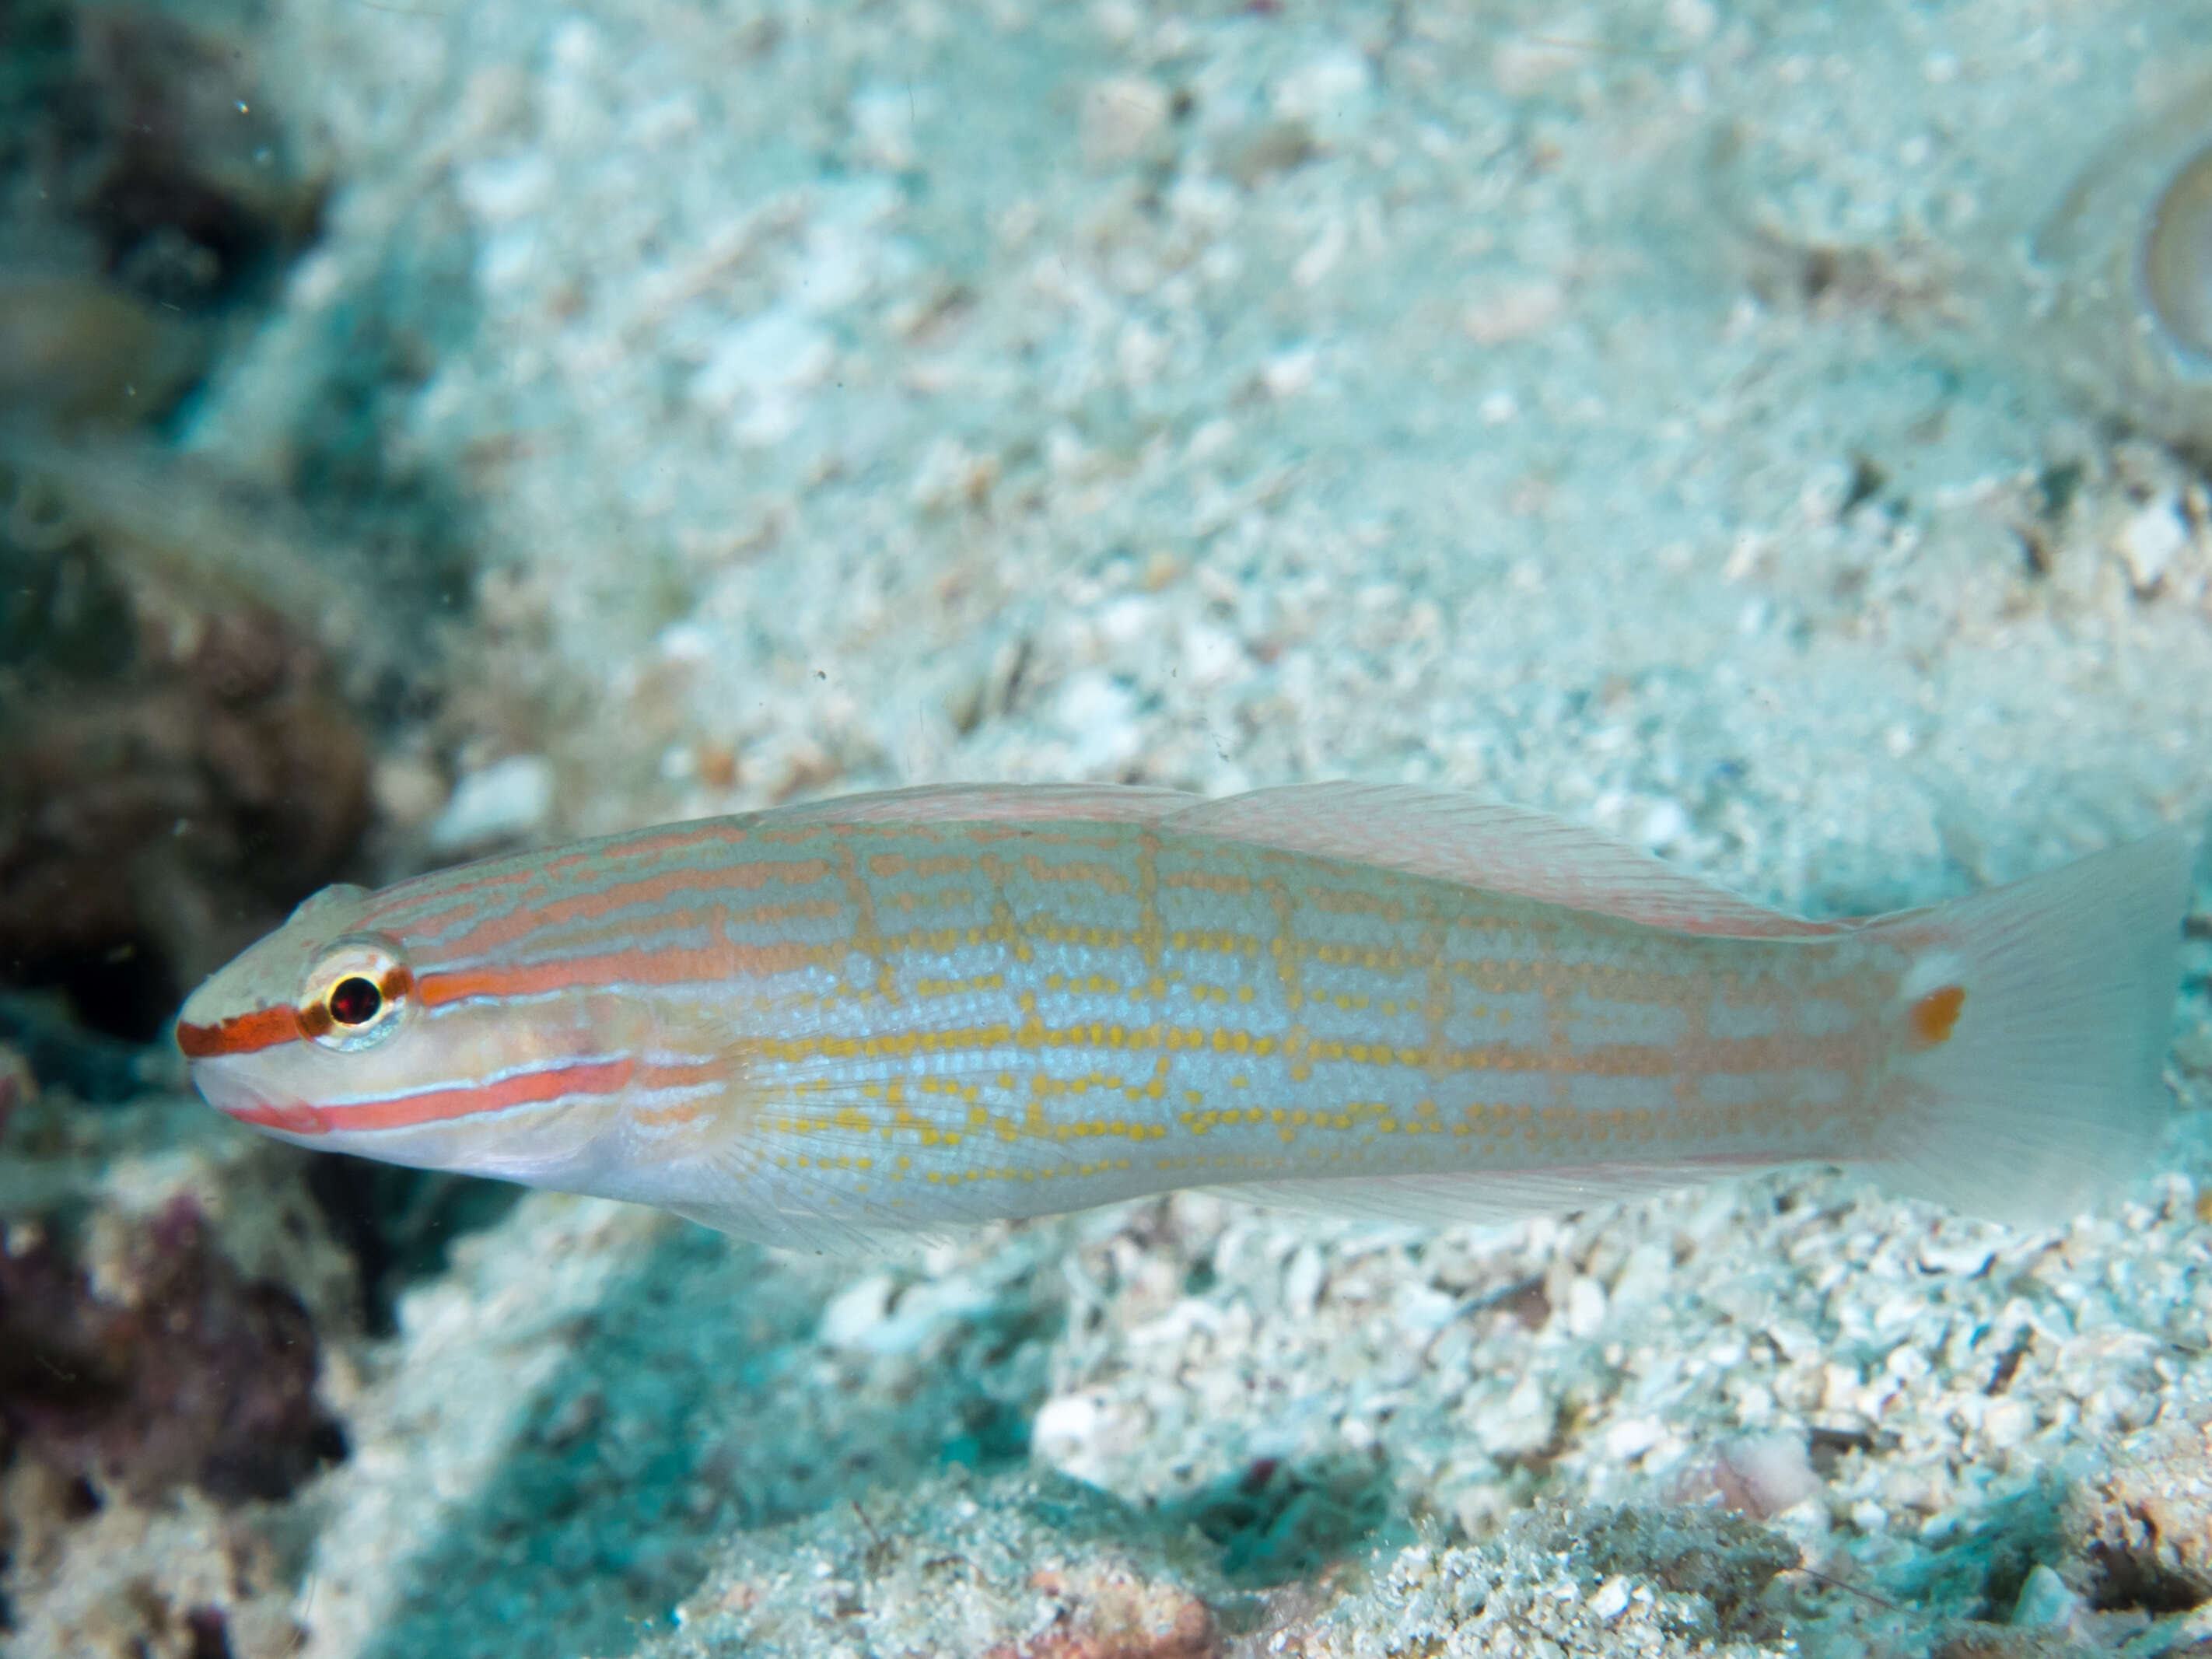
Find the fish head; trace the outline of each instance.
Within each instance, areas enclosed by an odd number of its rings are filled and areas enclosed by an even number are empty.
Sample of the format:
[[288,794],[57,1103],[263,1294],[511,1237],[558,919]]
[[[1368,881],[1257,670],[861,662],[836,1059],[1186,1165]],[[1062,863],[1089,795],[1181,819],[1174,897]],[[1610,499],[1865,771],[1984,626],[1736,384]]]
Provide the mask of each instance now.
[[201,1096],[232,1118],[294,1143],[398,1164],[554,1184],[611,1120],[628,1081],[628,1056],[610,1053],[605,998],[555,997],[519,1008],[504,1000],[442,994],[437,939],[389,924],[389,896],[337,885],[308,898],[282,927],[241,953],[191,994],[179,1013],[175,1035]]

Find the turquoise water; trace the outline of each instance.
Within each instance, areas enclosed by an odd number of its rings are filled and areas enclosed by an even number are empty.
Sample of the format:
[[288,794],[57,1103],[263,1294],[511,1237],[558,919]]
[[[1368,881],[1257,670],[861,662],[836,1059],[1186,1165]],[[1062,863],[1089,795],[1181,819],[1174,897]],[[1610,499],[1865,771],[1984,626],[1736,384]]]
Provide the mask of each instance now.
[[[1771,903],[1822,917],[1936,902],[2203,815],[2212,732],[2212,21],[2197,7],[1134,4],[181,4],[121,15],[22,0],[0,36],[0,1646],[25,1655],[1480,1652],[1528,1646],[1927,1650],[1965,1620],[2164,1652],[2212,1585],[2202,1536],[2208,955],[2199,896],[2166,1073],[2177,1125],[2137,1187],[2059,1232],[2009,1233],[1813,1173],[1477,1233],[1352,1226],[1194,1196],[852,1261],[753,1250],[665,1217],[304,1154],[252,1138],[192,1099],[167,1030],[183,994],[313,890],[635,824],[947,779],[1126,781],[1208,792],[1348,776],[1527,801]],[[2153,1480],[2183,1494],[2154,1536],[2126,1520]]]

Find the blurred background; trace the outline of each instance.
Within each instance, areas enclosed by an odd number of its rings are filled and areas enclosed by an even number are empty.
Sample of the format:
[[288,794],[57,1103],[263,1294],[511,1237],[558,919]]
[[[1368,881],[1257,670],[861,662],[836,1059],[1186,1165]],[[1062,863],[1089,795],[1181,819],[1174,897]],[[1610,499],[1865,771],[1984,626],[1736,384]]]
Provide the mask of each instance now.
[[[27,1654],[425,1651],[429,1589],[328,1589],[330,1533],[293,1497],[391,1426],[406,1295],[457,1295],[452,1242],[479,1232],[477,1290],[544,1248],[501,1189],[256,1146],[189,1099],[166,1031],[182,994],[313,890],[582,834],[859,788],[952,779],[1108,779],[1206,791],[1348,775],[1486,791],[1590,822],[1772,903],[1832,915],[1929,902],[2203,813],[2212,716],[2212,15],[2200,8],[2010,0],[1820,7],[1778,0],[1364,4],[720,0],[381,4],[368,0],[0,1],[0,1634]],[[1024,1462],[1045,1401],[1071,1382],[1053,1234],[873,1378],[926,1468]],[[1511,1456],[1465,1490],[1351,1477],[1327,1456],[1259,1478],[1230,1453],[1167,1481],[1222,1541],[1319,1511],[1325,1547],[1292,1527],[1282,1580],[1417,1510],[1476,1536],[1544,1486]],[[830,1514],[848,1488],[826,1474],[694,1509],[580,1626],[550,1566],[517,1604],[610,1652],[693,1585],[731,1524]],[[681,1304],[730,1292],[701,1246],[615,1222],[598,1243]],[[760,1329],[890,1364],[817,1323],[850,1274],[792,1267]],[[2200,916],[2176,1084],[2196,1102],[2212,1060]],[[1209,1262],[1225,1222],[1171,1206],[1146,1246]],[[2035,1552],[1943,1603],[1947,1617],[2008,1612]],[[911,1393],[946,1341],[988,1382]],[[1060,1462],[1135,1502],[1139,1477],[1073,1454]],[[2194,1594],[2158,1574],[2127,1608],[2185,1608]],[[487,1599],[453,1650],[514,1627]]]

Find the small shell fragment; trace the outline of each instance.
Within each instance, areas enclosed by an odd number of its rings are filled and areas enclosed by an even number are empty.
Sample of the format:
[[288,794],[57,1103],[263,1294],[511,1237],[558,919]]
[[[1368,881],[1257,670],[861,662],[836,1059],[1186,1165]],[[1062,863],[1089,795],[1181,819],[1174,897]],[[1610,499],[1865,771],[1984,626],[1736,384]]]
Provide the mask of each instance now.
[[2201,361],[2212,361],[2212,143],[2185,162],[2157,198],[2147,219],[2142,239],[2140,284],[2143,302],[2175,349]]
[[2183,445],[2212,442],[2212,83],[2203,83],[2112,142],[2078,176],[2034,240],[2033,253],[2051,290],[2049,344],[2055,368],[2081,395],[2148,433]]

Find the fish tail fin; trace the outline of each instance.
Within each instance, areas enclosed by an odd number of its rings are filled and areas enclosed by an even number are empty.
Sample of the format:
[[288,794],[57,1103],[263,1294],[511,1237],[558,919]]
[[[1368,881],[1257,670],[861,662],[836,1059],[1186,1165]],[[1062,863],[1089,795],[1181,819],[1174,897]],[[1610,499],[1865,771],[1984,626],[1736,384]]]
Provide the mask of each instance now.
[[2029,1225],[2065,1220],[2143,1172],[2166,1121],[2169,1102],[2159,1074],[2172,1037],[2181,930],[2198,842],[2193,835],[2172,829],[2033,878],[1935,908],[1877,920],[1867,930],[1912,952],[1898,997],[1899,1049],[1877,1100],[1881,1121],[1867,1164],[1888,1188],[1993,1218]]

